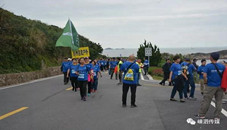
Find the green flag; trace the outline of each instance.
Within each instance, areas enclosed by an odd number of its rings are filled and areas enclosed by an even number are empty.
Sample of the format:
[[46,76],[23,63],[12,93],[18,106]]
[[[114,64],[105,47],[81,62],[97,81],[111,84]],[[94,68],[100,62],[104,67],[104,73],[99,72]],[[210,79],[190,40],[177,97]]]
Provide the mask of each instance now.
[[71,21],[72,20],[68,20],[68,21],[65,27],[64,28],[62,35],[60,36],[56,43],[56,46],[71,47],[72,50],[74,51],[79,49],[79,36],[74,26]]

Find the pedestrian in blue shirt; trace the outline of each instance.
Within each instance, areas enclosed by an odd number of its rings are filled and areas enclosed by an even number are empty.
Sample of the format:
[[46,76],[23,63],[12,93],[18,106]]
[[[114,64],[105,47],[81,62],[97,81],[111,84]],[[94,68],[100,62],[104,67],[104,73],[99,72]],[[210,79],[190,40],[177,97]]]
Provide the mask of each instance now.
[[203,75],[206,64],[206,59],[202,59],[201,62],[201,66],[199,66],[197,71],[199,75],[200,83],[200,87],[201,93],[203,96],[204,90],[205,88]]
[[78,85],[80,88],[80,90],[81,100],[86,101],[86,95],[87,87],[88,79],[88,75],[90,72],[90,68],[89,66],[85,64],[85,62],[84,58],[80,58],[78,68],[76,73],[78,76]]
[[207,85],[205,88],[202,103],[201,101],[201,105],[198,116],[197,114],[196,117],[199,118],[205,118],[205,116],[209,108],[213,97],[215,97],[215,109],[214,114],[215,120],[219,120],[220,122],[220,119],[222,107],[223,89],[222,90],[221,85],[222,73],[224,72],[225,68],[226,67],[222,64],[217,62],[220,56],[219,53],[211,53],[210,58],[211,63],[207,64],[204,70],[204,75],[203,73],[204,80],[204,84],[208,84]]
[[[114,72],[116,65],[117,67],[117,62],[115,58],[112,58],[112,61],[110,63],[110,76],[111,74],[110,79],[112,79]],[[115,79],[117,80],[117,75],[115,75]]]
[[170,98],[170,101],[176,101],[178,100],[174,99],[176,92],[178,91],[180,99],[180,102],[185,102],[185,100],[183,100],[183,96],[182,92],[184,88],[184,80],[187,80],[187,77],[185,73],[182,73],[182,69],[180,63],[179,65],[180,61],[180,57],[178,56],[174,56],[174,59],[173,57],[174,62],[171,66],[170,69],[169,82],[172,82],[174,86],[173,87]]
[[144,67],[145,76],[148,72],[149,64],[149,62],[145,57],[145,60],[143,64],[144,65],[143,69]]
[[[91,79],[92,78],[90,72],[88,75],[88,87],[87,91],[88,89],[87,94],[88,98],[89,97],[91,93],[92,85],[90,78]],[[90,64],[90,59],[87,57],[83,58],[85,59],[85,63],[90,70],[91,70],[92,66],[91,62]]]
[[100,70],[100,66],[96,63],[95,59],[93,62],[92,60],[92,64],[91,73],[93,76],[92,88],[92,92],[96,92],[97,90],[98,84],[98,80],[99,76],[102,77],[101,71]]
[[[188,75],[187,73],[188,80],[185,81],[185,84],[183,92],[184,92],[184,97],[187,99],[192,100],[196,100],[196,98],[194,98],[195,86],[194,78],[193,75],[193,71],[196,71],[196,69],[194,65],[192,63],[191,65],[191,60],[188,58],[187,58],[184,60],[186,61],[181,64],[182,68],[184,65],[186,69],[187,67]],[[191,87],[190,94],[189,98],[187,94],[189,89],[189,84]]]
[[75,91],[76,92],[78,88],[78,84],[77,80],[78,76],[76,73],[76,72],[78,68],[78,63],[77,59],[72,59],[72,63],[69,68],[67,74],[67,78],[70,77],[70,79],[72,87],[72,91]]
[[137,85],[138,83],[137,84],[138,79],[137,81],[139,70],[139,65],[135,63],[135,56],[131,55],[130,57],[129,55],[128,61],[122,64],[120,70],[120,71],[124,73],[123,78],[123,87],[122,102],[122,106],[125,107],[127,106],[127,94],[130,87],[131,90],[131,107],[133,108],[138,106],[135,104],[136,92]]
[[67,79],[67,72],[70,65],[70,61],[69,63],[68,58],[64,58],[64,62],[63,60],[61,67],[61,71],[63,72],[64,76],[64,85],[66,85],[68,83],[69,79],[68,77]]

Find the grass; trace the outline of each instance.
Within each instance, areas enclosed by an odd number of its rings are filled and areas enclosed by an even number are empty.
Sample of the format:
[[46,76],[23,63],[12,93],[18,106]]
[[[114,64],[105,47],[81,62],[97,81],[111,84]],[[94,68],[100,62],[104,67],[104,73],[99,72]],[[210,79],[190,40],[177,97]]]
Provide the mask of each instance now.
[[155,80],[162,80],[164,78],[160,76],[153,75],[152,78]]

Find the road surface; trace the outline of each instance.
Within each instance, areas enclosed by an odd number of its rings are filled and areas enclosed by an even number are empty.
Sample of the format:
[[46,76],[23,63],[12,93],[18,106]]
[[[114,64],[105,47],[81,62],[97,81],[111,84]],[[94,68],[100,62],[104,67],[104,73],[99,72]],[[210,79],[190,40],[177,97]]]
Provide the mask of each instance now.
[[[197,120],[193,117],[198,111],[202,97],[197,88],[196,93],[197,101],[187,101],[184,103],[168,101],[172,87],[168,86],[162,86],[158,85],[158,82],[145,80],[141,82],[142,86],[137,87],[137,99],[136,103],[139,107],[135,108],[130,108],[130,92],[128,95],[128,107],[122,109],[121,104],[122,86],[118,86],[116,80],[110,80],[108,75],[105,72],[99,81],[99,85],[97,93],[91,95],[86,102],[80,100],[79,92],[74,92],[70,90],[70,84],[66,85],[63,85],[63,79],[62,75],[35,82],[33,82],[12,87],[0,89],[0,130],[181,130],[179,129],[188,130],[215,130],[213,129],[223,130],[227,128],[227,117],[222,114],[220,124],[198,124],[192,125],[186,122],[187,119],[191,117],[197,122]],[[212,105],[207,115],[207,119],[212,119],[214,108]],[[226,110],[226,105],[224,105],[224,109]],[[176,99],[178,99],[178,95],[176,95]]]

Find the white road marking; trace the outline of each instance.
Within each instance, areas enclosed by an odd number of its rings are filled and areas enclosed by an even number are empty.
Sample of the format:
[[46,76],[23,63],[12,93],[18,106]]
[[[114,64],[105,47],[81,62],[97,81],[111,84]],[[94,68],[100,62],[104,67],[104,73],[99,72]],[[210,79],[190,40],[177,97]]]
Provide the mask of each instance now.
[[150,79],[148,80],[153,80],[153,77],[151,75],[147,74],[147,77]]
[[[221,111],[223,115],[225,115],[227,118],[227,111],[223,109],[221,110],[223,111]],[[211,100],[211,104],[214,108],[215,107],[215,103],[212,101]]]
[[25,85],[38,82],[50,79],[56,78],[61,76],[63,75],[58,75],[56,76],[55,76],[44,78],[39,79],[30,81],[28,82],[23,83],[19,84],[13,85],[2,87],[0,87],[0,91],[1,90],[12,88],[19,86]]
[[140,74],[141,80],[144,80],[143,74],[141,72]]

